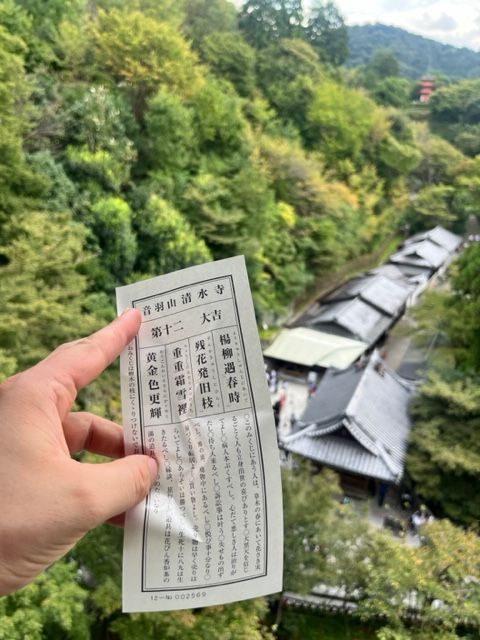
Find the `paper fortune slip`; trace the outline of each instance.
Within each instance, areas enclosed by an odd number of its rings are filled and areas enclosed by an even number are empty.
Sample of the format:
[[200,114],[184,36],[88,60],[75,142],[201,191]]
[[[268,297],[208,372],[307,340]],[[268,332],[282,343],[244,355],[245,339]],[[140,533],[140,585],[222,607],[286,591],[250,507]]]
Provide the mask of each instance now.
[[283,533],[281,488],[276,434],[244,259],[236,257],[178,271],[117,289],[118,313],[129,307],[139,308],[143,317],[139,334],[121,355],[121,386],[126,452],[153,455],[159,462],[159,475],[147,498],[127,514],[124,541],[123,570],[123,611],[134,612],[171,610],[220,604],[278,592],[282,589]]

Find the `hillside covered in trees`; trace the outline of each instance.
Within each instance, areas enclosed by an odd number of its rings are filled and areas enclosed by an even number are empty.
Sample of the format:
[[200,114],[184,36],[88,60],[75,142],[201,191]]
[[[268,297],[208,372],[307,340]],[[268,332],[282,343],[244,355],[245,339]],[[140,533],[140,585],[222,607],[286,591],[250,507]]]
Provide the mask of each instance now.
[[[469,216],[480,209],[478,82],[473,79],[439,89],[421,123],[408,117],[412,86],[400,73],[395,57],[385,52],[357,69],[347,69],[348,37],[343,19],[332,2],[320,3],[307,14],[300,1],[247,0],[240,9],[224,0],[0,0],[0,379],[36,362],[61,342],[86,334],[114,317],[114,286],[213,259],[245,254],[259,323],[278,324],[307,290],[358,258],[383,251],[408,233],[441,224],[461,233]],[[430,533],[431,545],[416,553],[403,552],[391,539],[370,535],[352,513],[334,501],[336,486],[332,475],[309,478],[303,470],[285,477],[287,545],[286,585],[305,592],[319,579],[343,579],[350,590],[362,589],[360,619],[372,638],[455,638],[479,631],[477,537],[447,522],[437,523]],[[161,615],[121,615],[120,605],[121,533],[105,526],[86,536],[66,559],[21,592],[0,600],[0,639],[103,638],[239,639],[307,638],[301,618],[280,618],[278,598]],[[442,385],[440,402],[432,380],[418,409],[419,418],[438,427],[438,439],[432,443],[418,437],[411,458],[412,477],[421,479],[443,464],[440,442],[450,447],[443,409],[446,402],[455,417],[474,411],[469,426],[478,430],[478,399],[470,385],[453,409]],[[479,366],[459,327],[468,326],[471,338],[479,339],[473,324],[478,304],[478,288],[468,274],[476,270],[477,254],[470,252],[454,285],[457,302],[465,293],[477,306],[457,305],[443,342],[460,359],[449,362],[458,375],[474,382]],[[118,372],[113,368],[80,395],[78,406],[120,421]],[[443,503],[438,497],[450,483],[445,471],[436,487],[425,484],[425,498],[442,505],[442,514],[469,525],[478,519],[477,508],[459,516],[447,491]],[[451,466],[461,488],[479,477],[477,454],[457,465],[470,446],[466,429],[464,442]],[[402,602],[416,584],[422,586],[420,627],[412,627],[406,609],[390,602]],[[436,599],[449,602],[444,610],[430,606]]]
[[459,79],[476,78],[480,76],[480,53],[464,47],[456,47],[440,43],[434,40],[417,35],[397,27],[377,23],[364,25],[353,25],[348,28],[349,54],[347,65],[354,67],[367,63],[378,49],[390,49],[398,60],[402,74],[412,79],[418,79],[427,74],[437,73]]

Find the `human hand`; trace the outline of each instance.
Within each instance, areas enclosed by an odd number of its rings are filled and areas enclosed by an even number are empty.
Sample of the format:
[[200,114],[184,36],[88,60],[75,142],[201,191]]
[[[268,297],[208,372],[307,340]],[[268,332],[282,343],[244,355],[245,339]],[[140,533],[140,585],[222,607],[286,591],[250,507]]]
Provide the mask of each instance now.
[[0,595],[4,595],[27,584],[46,568],[66,553],[87,531],[107,520],[120,523],[124,512],[145,497],[157,474],[157,463],[153,458],[143,455],[133,455],[103,464],[84,464],[71,459],[71,453],[84,450],[116,458],[124,456],[122,427],[87,412],[70,412],[78,391],[98,376],[119,354],[138,332],[141,320],[139,311],[129,310],[106,327],[87,338],[62,345],[37,365],[10,378],[0,385]]

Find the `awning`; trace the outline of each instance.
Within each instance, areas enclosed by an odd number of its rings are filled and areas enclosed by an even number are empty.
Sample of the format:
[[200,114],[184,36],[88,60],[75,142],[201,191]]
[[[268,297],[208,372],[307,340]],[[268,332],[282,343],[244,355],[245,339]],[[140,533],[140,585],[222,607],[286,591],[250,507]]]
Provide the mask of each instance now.
[[264,352],[264,356],[309,367],[317,366],[326,368],[331,367],[343,369],[351,365],[368,347],[367,343],[307,328],[299,327],[290,329],[284,329]]

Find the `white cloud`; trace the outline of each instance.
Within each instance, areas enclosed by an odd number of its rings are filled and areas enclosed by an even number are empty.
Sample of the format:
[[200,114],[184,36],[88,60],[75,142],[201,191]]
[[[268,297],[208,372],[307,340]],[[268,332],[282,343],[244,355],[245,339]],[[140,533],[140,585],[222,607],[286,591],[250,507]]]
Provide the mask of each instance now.
[[382,9],[389,11],[408,11],[412,9],[423,8],[435,4],[435,0],[384,0],[381,4]]
[[378,22],[399,27],[411,32],[449,44],[456,46],[464,46],[478,50],[480,46],[480,13],[478,0],[461,0],[453,6],[451,0],[371,0],[367,3],[360,3],[356,0],[337,0],[337,4],[348,24],[361,24]]
[[449,32],[455,31],[458,27],[457,21],[451,16],[443,13],[439,16],[434,16],[424,12],[420,19],[416,23],[419,27],[426,31]]

